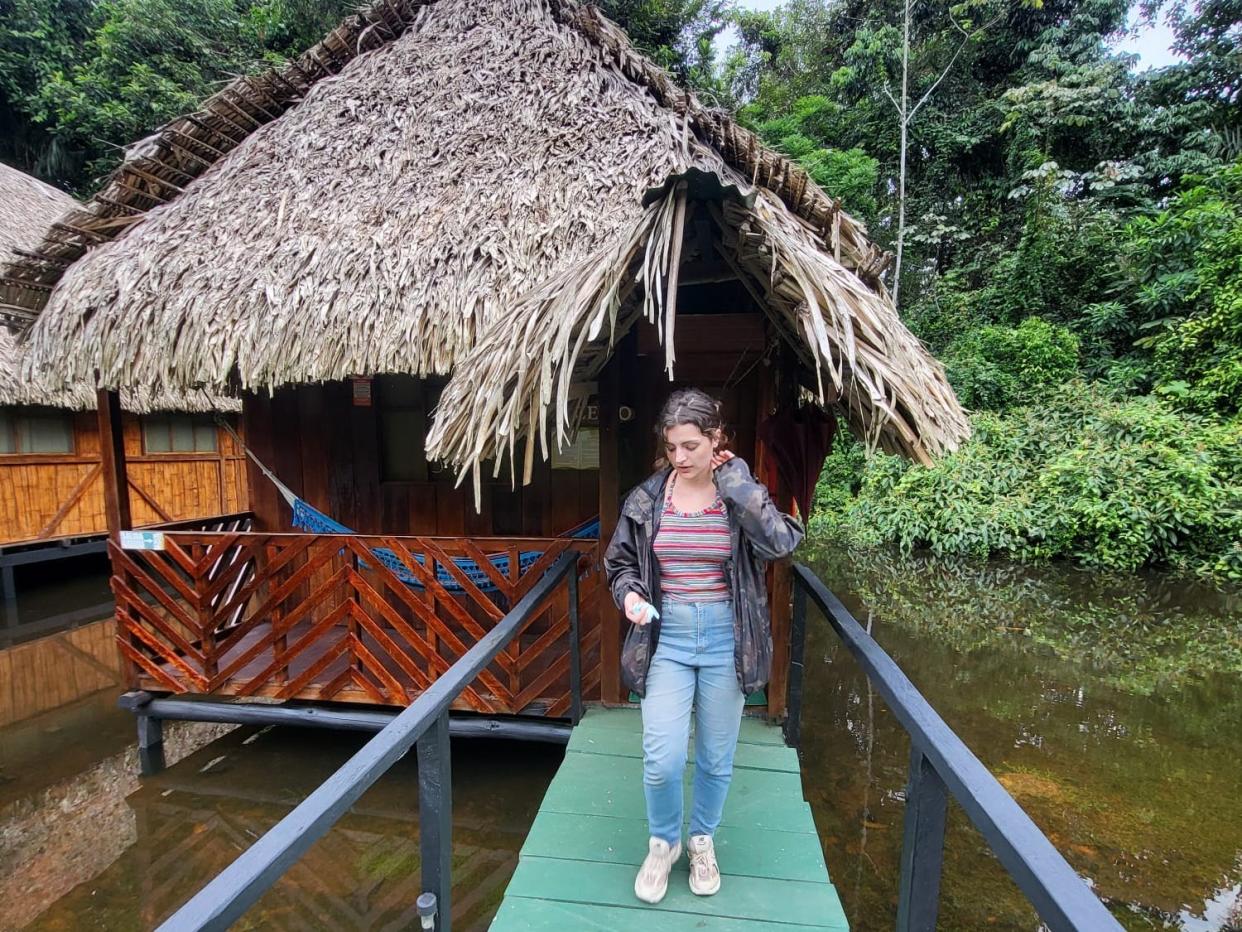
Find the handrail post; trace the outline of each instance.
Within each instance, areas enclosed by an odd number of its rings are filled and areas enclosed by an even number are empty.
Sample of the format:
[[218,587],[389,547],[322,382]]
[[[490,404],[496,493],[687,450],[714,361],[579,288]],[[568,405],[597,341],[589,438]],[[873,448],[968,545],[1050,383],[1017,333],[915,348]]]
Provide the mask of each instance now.
[[946,787],[930,762],[916,745],[912,745],[904,824],[897,922],[897,932],[932,932],[936,929],[942,871],[947,805]]
[[800,741],[800,723],[802,703],[807,603],[807,590],[795,573],[793,579],[793,606],[790,636],[791,640],[789,666],[787,682],[787,709],[784,731],[785,742],[788,746],[798,748]]
[[581,683],[581,654],[579,612],[579,585],[577,565],[567,575],[570,652],[570,685],[571,701],[570,716],[572,724],[576,726],[581,721],[583,712],[583,703]]
[[438,918],[435,932],[451,932],[451,867],[452,845],[451,822],[452,811],[451,790],[451,759],[449,737],[449,713],[446,708],[418,739],[416,746],[419,788],[419,821],[422,891],[436,895]]

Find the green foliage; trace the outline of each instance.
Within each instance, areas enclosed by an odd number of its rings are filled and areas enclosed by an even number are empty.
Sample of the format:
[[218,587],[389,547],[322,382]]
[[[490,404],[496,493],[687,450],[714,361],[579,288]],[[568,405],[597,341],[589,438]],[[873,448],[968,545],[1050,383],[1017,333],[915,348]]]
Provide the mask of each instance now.
[[1135,347],[1152,353],[1157,380],[1157,390],[1185,407],[1202,412],[1237,413],[1242,405],[1242,164],[1242,159],[1210,176],[1174,198],[1167,209],[1154,216],[1136,218],[1124,231],[1118,263],[1118,292],[1128,297],[1129,314],[1118,319],[1123,336],[1132,336]]
[[816,486],[813,507],[813,514],[840,512],[848,507],[854,496],[858,493],[867,460],[864,446],[850,434],[846,425],[839,419],[830,455],[826,459]]
[[310,4],[304,0],[207,0],[187,6],[167,0],[104,0],[90,5],[64,0],[16,0],[0,8],[0,127],[9,122],[11,149],[0,143],[0,154],[72,190],[87,191],[118,162],[122,148],[176,116],[193,109],[222,82],[293,55],[320,40],[354,5],[346,0]]
[[[819,141],[829,137],[834,123],[840,116],[838,106],[821,94],[795,100],[790,113],[758,122],[754,127],[765,142],[797,161],[823,189],[840,198],[848,211],[864,219],[875,217],[879,162],[858,148],[843,150],[824,145]],[[759,114],[753,109],[746,116],[753,121]]]
[[947,374],[959,398],[967,407],[1002,411],[1016,405],[1034,402],[1056,390],[1076,374],[1079,342],[1077,336],[1065,328],[1037,318],[1029,318],[1016,328],[990,325],[968,333],[950,346],[945,358]]
[[603,0],[598,4],[604,13],[624,28],[634,45],[685,84],[710,91],[715,88],[713,40],[726,24],[724,0]]
[[912,466],[889,456],[875,456],[865,467],[858,496],[839,512],[826,512],[812,520],[816,534],[864,545],[895,543],[905,552],[925,548],[937,555],[983,557],[998,554],[1024,559],[1068,558],[1088,567],[1131,570],[1147,565],[1171,565],[1222,580],[1242,581],[1242,421],[1223,423],[1178,411],[1157,396],[1113,401],[1081,381],[1007,414],[982,413],[973,417],[974,438],[931,468]]

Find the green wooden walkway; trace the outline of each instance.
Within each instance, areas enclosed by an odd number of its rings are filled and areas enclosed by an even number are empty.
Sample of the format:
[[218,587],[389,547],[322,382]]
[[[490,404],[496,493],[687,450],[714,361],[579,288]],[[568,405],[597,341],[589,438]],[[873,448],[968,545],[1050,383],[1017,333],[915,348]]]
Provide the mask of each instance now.
[[[657,907],[642,903],[633,894],[633,877],[647,850],[647,829],[642,785],[641,724],[637,710],[591,708],[573,732],[565,758],[545,796],[491,929],[495,932],[593,930],[659,932],[755,932],[759,930],[848,929],[840,901],[828,875],[809,805],[804,801],[796,752],[784,746],[779,730],[756,719],[743,719],[732,785],[715,845],[724,881],[720,894],[699,898],[689,892],[685,853],[671,876],[668,895]],[[687,811],[692,767],[686,767]]]

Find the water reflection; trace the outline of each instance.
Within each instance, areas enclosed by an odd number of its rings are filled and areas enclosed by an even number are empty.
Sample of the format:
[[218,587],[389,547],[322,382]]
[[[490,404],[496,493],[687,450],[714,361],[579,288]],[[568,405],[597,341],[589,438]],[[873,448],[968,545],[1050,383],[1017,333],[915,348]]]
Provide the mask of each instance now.
[[[40,930],[153,928],[299,803],[364,743],[366,735],[288,729],[238,730],[208,745],[139,787],[120,786],[116,818],[100,812],[91,817],[107,844],[95,844],[100,869],[84,882],[68,883],[27,928]],[[417,924],[414,904],[421,889],[419,878],[417,775],[413,755],[406,756],[234,926],[239,929],[398,929]],[[461,929],[485,929],[516,866],[518,851],[561,754],[560,749],[524,744],[454,741],[454,924]],[[504,769],[493,766],[496,759],[506,760]]]
[[[1081,873],[1090,878],[1126,928],[1218,932],[1242,928],[1242,685],[1231,671],[1242,648],[1237,597],[1148,577],[1119,578],[1002,564],[966,565],[822,552],[809,560],[940,711]],[[257,731],[180,725],[166,731],[171,769],[139,784],[131,718],[115,710],[113,691],[0,731],[0,929],[151,929],[269,828],[362,745],[364,735],[285,729]],[[834,881],[858,932],[893,928],[908,749],[904,734],[825,624],[815,622],[808,631],[803,777]],[[241,929],[408,928],[418,890],[417,778],[413,757],[401,761],[236,927]],[[547,746],[457,741],[453,747],[455,925],[484,929],[516,864],[517,853],[561,755]],[[947,840],[940,928],[1036,930],[1039,923],[959,811],[952,811]]]
[[[1236,603],[1228,595],[1131,579],[1129,586],[1021,567],[965,566],[819,553],[811,563],[862,622],[872,621],[876,638],[1081,873],[1089,877],[1127,929],[1225,930],[1237,917],[1242,845],[1242,770],[1237,749],[1242,711],[1242,688],[1235,677],[1203,672],[1204,644],[1227,651],[1238,646]],[[824,623],[813,623],[809,630],[803,766],[804,780],[833,874],[855,930],[892,928],[909,741]],[[953,811],[947,838],[941,928],[1037,929],[1038,921],[960,812]],[[1145,638],[1169,623],[1180,626],[1179,636],[1123,650],[1126,637]],[[1128,634],[1108,628],[1109,612]],[[1099,632],[1093,643],[1081,632]]]
[[[6,789],[6,799],[0,806],[0,929],[22,929],[76,885],[88,885],[109,870],[138,839],[137,820],[125,797],[139,789],[137,750],[118,740],[118,724],[127,724],[127,737],[133,739],[133,722],[114,708],[115,696],[96,696],[28,722],[0,729],[0,748],[19,751],[18,757],[4,759],[23,775]],[[230,726],[181,724],[170,725],[165,732],[166,752],[170,761],[180,761],[230,730]],[[66,768],[59,758],[68,758],[77,772],[63,780],[50,778]],[[44,735],[41,744],[11,740],[27,731]],[[59,721],[69,723],[63,730],[54,726]],[[117,892],[130,898],[129,890]]]

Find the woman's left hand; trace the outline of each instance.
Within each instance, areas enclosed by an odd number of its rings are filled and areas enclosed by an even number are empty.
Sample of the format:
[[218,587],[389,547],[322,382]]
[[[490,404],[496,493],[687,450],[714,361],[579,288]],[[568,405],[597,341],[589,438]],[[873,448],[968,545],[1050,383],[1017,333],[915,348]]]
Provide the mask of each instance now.
[[726,450],[718,450],[713,455],[711,461],[711,467],[713,471],[736,456],[733,452]]

